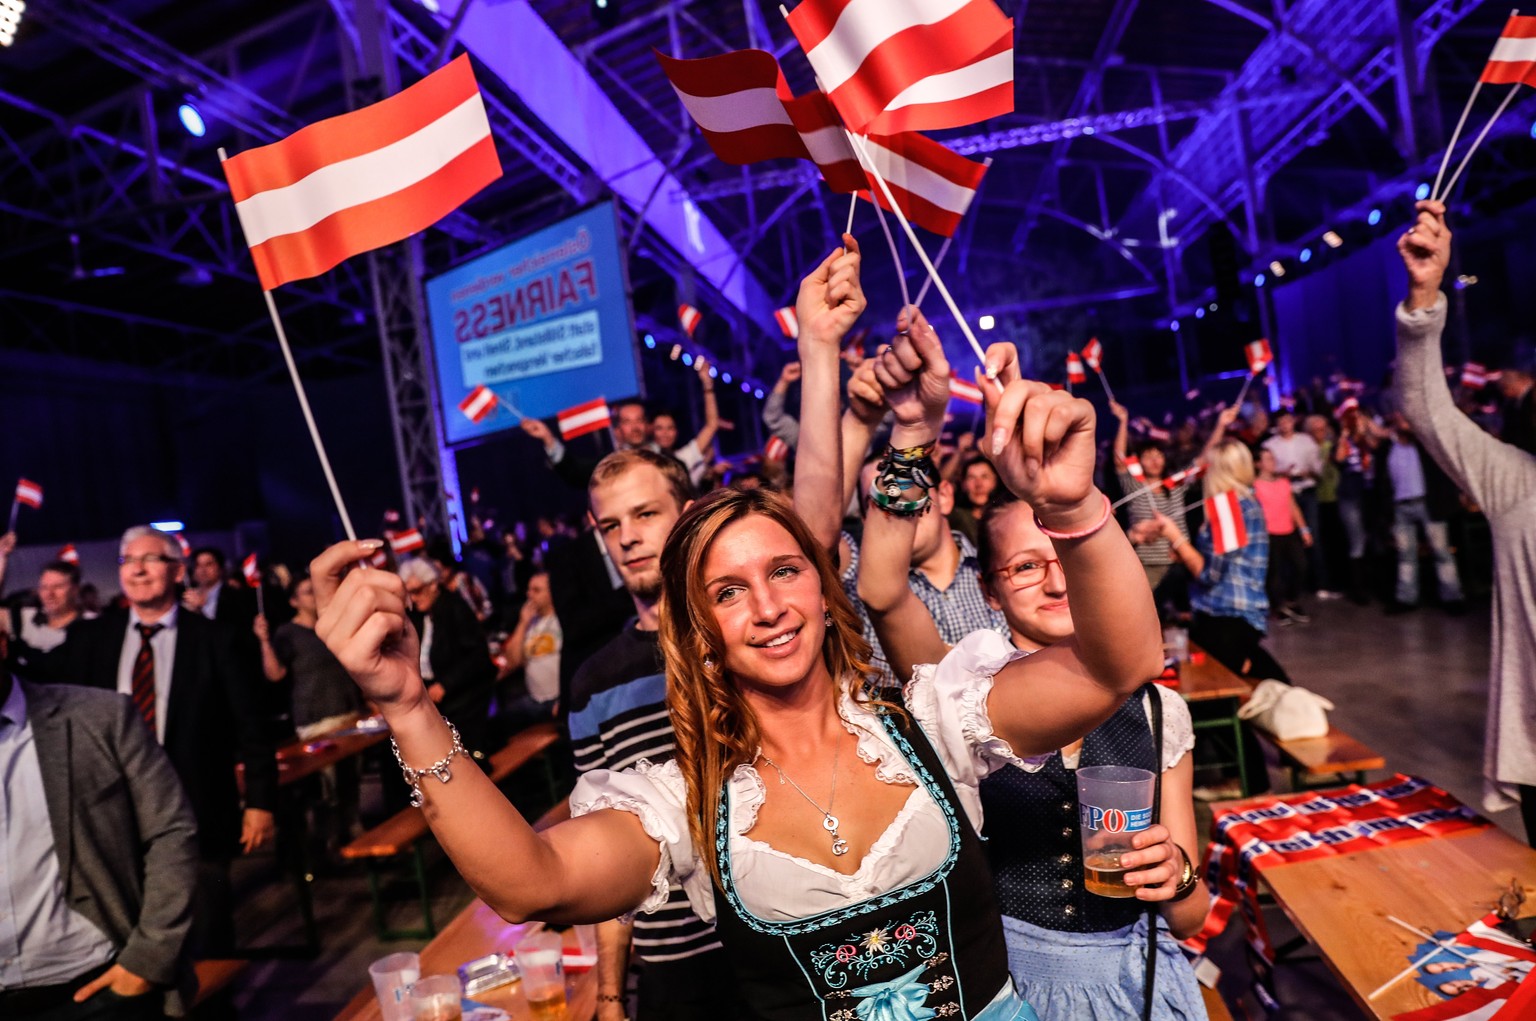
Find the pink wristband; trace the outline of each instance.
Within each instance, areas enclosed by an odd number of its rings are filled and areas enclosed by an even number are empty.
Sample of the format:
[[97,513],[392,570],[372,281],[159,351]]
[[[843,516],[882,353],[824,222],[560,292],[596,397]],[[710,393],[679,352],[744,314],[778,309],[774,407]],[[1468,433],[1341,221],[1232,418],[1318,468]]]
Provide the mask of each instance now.
[[1046,527],[1037,516],[1036,521],[1037,526],[1044,535],[1054,541],[1066,541],[1082,539],[1090,536],[1101,530],[1110,519],[1112,514],[1112,505],[1108,496],[1102,494],[1104,502],[1104,512],[1098,521],[1089,527],[1075,532],[1056,532]]

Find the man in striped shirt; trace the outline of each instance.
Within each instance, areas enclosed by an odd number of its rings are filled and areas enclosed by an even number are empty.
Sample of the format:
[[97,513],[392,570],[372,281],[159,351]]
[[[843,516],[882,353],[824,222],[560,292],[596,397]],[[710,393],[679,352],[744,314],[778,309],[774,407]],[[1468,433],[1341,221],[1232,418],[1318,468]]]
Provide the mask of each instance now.
[[[644,758],[657,763],[671,757],[676,746],[666,705],[666,681],[658,643],[657,603],[661,593],[660,554],[669,531],[692,497],[686,469],[675,459],[640,448],[610,454],[596,466],[589,484],[589,507],[597,529],[632,598],[636,616],[621,632],[583,663],[572,680],[568,725],[578,771],[627,768]],[[636,1021],[734,1018],[730,973],[713,928],[694,915],[680,886],[673,884],[667,904],[656,912],[636,917],[632,925],[616,920],[598,926],[598,1021],[622,1021],[631,940],[640,962]]]

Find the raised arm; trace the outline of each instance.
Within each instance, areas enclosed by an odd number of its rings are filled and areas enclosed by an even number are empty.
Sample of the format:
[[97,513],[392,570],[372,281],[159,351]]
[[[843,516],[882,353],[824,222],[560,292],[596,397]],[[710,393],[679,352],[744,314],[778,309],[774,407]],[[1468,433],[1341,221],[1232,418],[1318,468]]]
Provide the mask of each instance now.
[[1536,494],[1536,458],[1486,433],[1456,407],[1441,368],[1440,338],[1446,320],[1447,302],[1439,290],[1449,259],[1451,239],[1442,202],[1420,201],[1416,223],[1399,239],[1398,246],[1409,274],[1409,297],[1397,311],[1398,377],[1403,413],[1426,449],[1445,472],[1492,516]]
[[1116,467],[1124,466],[1128,452],[1129,412],[1124,406],[1115,401],[1111,400],[1108,405],[1118,424],[1113,443],[1113,451]]
[[[928,610],[912,590],[908,580],[919,515],[899,513],[881,508],[871,499],[866,513],[860,555],[858,590],[876,630],[883,651],[897,679],[909,678],[915,665],[940,661],[948,651]],[[868,363],[895,416],[890,441],[891,452],[933,447],[937,442],[949,396],[949,369],[939,337],[915,307],[898,322],[898,329],[907,328]],[[930,505],[923,513],[938,513]]]
[[885,414],[884,394],[873,372],[878,359],[871,358],[863,360],[850,378],[847,390],[848,405],[843,414],[841,422],[842,438],[842,507],[847,508],[853,498],[870,445]]
[[1207,460],[1212,450],[1222,442],[1228,430],[1236,420],[1240,412],[1240,408],[1234,405],[1222,409],[1218,414],[1214,427],[1201,452],[1199,460],[1203,461]]
[[715,395],[714,378],[710,375],[708,361],[701,356],[695,360],[695,367],[701,381],[704,416],[704,424],[692,441],[701,456],[707,460],[719,426],[718,402]]
[[860,260],[859,246],[851,235],[844,235],[844,247],[836,250],[802,281],[796,309],[800,325],[798,344],[802,376],[800,438],[796,453],[793,501],[795,509],[825,549],[833,549],[838,541],[845,504],[838,502],[843,492],[840,415],[840,353],[842,341],[864,310],[866,302],[859,280]]
[[[646,835],[635,815],[614,810],[600,810],[537,834],[492,782],[462,753],[448,763],[448,783],[427,775],[420,779],[424,814],[438,841],[477,894],[509,921],[599,922],[627,912],[644,902],[660,857],[658,844]],[[341,542],[321,554],[310,567],[321,616],[315,630],[387,720],[404,763],[422,769],[448,756],[453,745],[448,725],[428,698],[419,671],[419,641],[407,617],[404,584],[395,573],[355,566],[381,546],[379,541]]]
[[1000,670],[989,697],[989,713],[995,729],[1021,755],[1045,754],[1068,744],[1103,723],[1134,690],[1161,669],[1161,638],[1155,606],[1136,553],[1110,512],[1107,498],[1093,485],[1096,422],[1092,405],[1041,383],[1021,379],[1016,357],[998,349],[988,352],[989,368],[1006,387],[983,386],[989,432],[983,446],[1003,482],[1015,495],[1029,503],[1053,544],[1068,582],[1075,635]]
[[786,364],[765,402],[761,419],[771,433],[781,439],[792,448],[797,448],[799,439],[799,422],[786,411],[787,393],[789,386],[801,378],[801,364],[797,361]]

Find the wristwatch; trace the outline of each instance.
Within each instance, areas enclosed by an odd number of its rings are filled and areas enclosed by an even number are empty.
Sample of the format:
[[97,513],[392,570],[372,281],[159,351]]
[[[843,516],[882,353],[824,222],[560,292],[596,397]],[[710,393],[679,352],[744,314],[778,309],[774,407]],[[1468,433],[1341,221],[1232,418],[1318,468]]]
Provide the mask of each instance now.
[[1182,847],[1178,847],[1183,861],[1183,868],[1177,885],[1171,901],[1180,901],[1190,896],[1200,884],[1200,878],[1189,857]]

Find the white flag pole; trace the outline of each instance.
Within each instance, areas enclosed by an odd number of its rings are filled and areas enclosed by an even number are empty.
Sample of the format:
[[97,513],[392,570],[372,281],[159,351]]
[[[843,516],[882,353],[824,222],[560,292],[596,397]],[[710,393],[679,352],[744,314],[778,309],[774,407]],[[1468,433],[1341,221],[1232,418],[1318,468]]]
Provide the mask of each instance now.
[[846,224],[844,234],[851,233],[855,217],[859,195],[856,190],[852,195]]
[[10,509],[7,533],[14,533],[16,529],[20,504],[18,500],[14,498]]
[[[281,321],[271,291],[264,290],[263,295],[308,429],[325,477],[348,539],[355,542],[357,537],[334,476],[330,462],[319,433]],[[225,148],[221,147],[216,151],[222,165],[228,158]]]
[[[935,267],[942,265],[953,241],[953,236],[946,238],[934,259]],[[914,302],[917,306],[921,305],[933,283],[933,278],[930,274],[925,280]]]
[[1507,109],[1515,97],[1520,87],[1520,83],[1515,83],[1492,117],[1474,141],[1468,152],[1463,158],[1444,190],[1439,197],[1439,201],[1444,201],[1452,192],[1471,159],[1494,125]]
[[263,291],[264,296],[295,391],[325,477],[348,539],[356,542],[357,537],[334,475],[316,424],[283,327],[277,311],[271,291]]
[[1478,80],[1461,114],[1451,139],[1444,152],[1442,160],[1430,197],[1434,199],[1438,199],[1445,174],[1452,154],[1458,142],[1472,108],[1481,89],[1482,81]]
[[870,200],[876,212],[880,225],[888,244],[897,270],[899,287],[903,302],[903,310],[912,306],[905,275],[904,265],[900,255],[899,248],[891,232],[883,210],[878,202],[873,201],[873,195]]
[[845,129],[845,133],[858,151],[863,163],[874,177],[879,188],[894,212],[934,284],[983,367],[986,363],[985,352],[972,331],[970,326],[915,234],[914,230],[892,194],[888,184],[873,163],[863,139]]
[[1112,390],[1101,367],[1094,369],[1100,379],[1108,400],[1114,403],[1115,399]]
[[1257,377],[1258,373],[1252,373],[1251,371],[1232,406],[1240,408],[1253,382]]
[[[1150,484],[1143,483],[1140,488],[1124,496],[1112,504],[1110,509],[1113,511],[1123,505],[1130,502],[1140,496],[1146,495],[1150,498],[1153,492],[1153,488]],[[1155,510],[1155,502],[1153,505]]]

